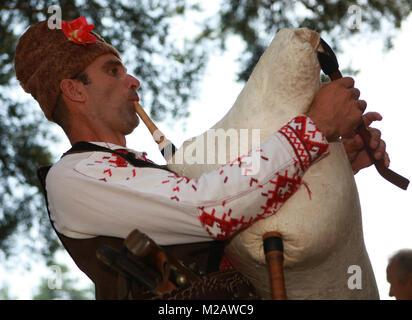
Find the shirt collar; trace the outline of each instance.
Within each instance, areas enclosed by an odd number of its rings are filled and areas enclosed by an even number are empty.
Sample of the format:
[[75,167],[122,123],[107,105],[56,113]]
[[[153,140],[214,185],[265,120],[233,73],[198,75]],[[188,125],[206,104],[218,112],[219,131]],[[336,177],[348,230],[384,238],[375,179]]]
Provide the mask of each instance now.
[[96,142],[92,141],[89,143],[91,143],[108,148],[112,150],[121,149],[127,150],[127,151],[132,153],[136,155],[137,158],[145,158],[147,155],[147,153],[145,152],[136,151],[132,149],[126,148],[122,146],[116,144],[105,142]]

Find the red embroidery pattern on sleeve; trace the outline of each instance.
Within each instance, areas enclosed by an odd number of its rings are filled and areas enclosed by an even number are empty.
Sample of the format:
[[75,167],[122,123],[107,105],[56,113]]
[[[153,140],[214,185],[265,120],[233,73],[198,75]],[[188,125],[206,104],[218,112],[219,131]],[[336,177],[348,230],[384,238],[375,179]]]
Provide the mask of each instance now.
[[242,158],[248,157],[247,153],[246,155],[243,155],[237,158],[230,163],[230,165],[231,167],[236,164],[237,164],[240,169],[241,167],[244,163],[242,160],[244,159]]
[[306,170],[311,164],[328,150],[328,143],[324,135],[308,117],[303,116],[296,117],[286,125],[280,129],[280,133],[286,137],[292,146],[299,160],[302,169]]
[[223,212],[223,216],[219,217],[220,210],[216,210],[215,208],[211,208],[210,212],[205,211],[204,206],[199,208],[202,212],[199,217],[200,221],[205,229],[209,234],[211,236],[217,240],[224,240],[228,238],[235,232],[243,229],[250,225],[253,221],[252,216],[248,221],[244,221],[246,216],[242,216],[238,219],[230,217],[229,212]]
[[[172,174],[174,175],[170,175],[167,177],[171,179],[162,181],[162,184],[170,183],[170,185],[172,189],[173,194],[170,198],[171,200],[180,201],[179,197],[177,196],[180,191],[181,191],[179,186],[176,186],[182,182],[184,182],[187,184],[191,183],[192,190],[197,191],[197,189],[195,185],[198,181],[194,179],[192,180],[185,176],[179,176],[178,174],[174,173]],[[174,179],[173,180],[173,181],[170,180]]]
[[266,193],[262,193],[262,196],[267,197],[265,205],[261,207],[263,210],[260,214],[256,215],[261,218],[265,217],[265,216],[274,214],[298,188],[302,181],[301,177],[294,173],[291,177],[288,176],[288,172],[286,169],[283,175],[280,174],[276,175],[275,179],[270,180],[270,184],[272,185],[272,189],[268,190]]
[[[228,238],[236,232],[240,231],[246,228],[256,221],[275,214],[280,208],[296,191],[302,183],[302,177],[305,170],[316,160],[328,150],[328,143],[323,134],[307,116],[298,116],[285,126],[281,128],[280,132],[290,143],[296,155],[292,165],[276,173],[273,178],[263,185],[259,183],[258,179],[251,177],[248,182],[250,188],[258,186],[263,201],[259,212],[242,212],[242,208],[231,206],[232,208],[226,208],[231,204],[224,201],[221,206],[209,207],[199,207],[200,212],[199,217],[202,225],[211,236],[218,240],[223,240]],[[237,164],[241,166],[241,158],[238,158],[229,165]],[[270,161],[267,156],[261,154],[261,159],[265,161]],[[218,173],[223,176],[223,169]]]
[[[238,218],[231,217],[232,209],[225,211],[218,207],[205,209],[204,207],[200,207],[201,213],[199,218],[203,226],[211,236],[218,240],[223,240],[228,238],[236,232],[240,231],[248,227],[254,222],[271,215],[275,214],[286,201],[298,188],[302,182],[301,176],[296,173],[290,174],[287,169],[279,173],[264,186],[265,192],[261,192],[261,196],[267,198],[261,207],[262,211],[247,219],[245,215],[243,215]],[[222,207],[227,206],[226,202],[222,203]]]

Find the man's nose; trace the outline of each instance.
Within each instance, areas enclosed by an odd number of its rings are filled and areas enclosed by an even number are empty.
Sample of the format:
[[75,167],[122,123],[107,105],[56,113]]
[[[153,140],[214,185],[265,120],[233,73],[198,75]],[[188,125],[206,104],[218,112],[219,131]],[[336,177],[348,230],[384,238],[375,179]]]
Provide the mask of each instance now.
[[140,87],[140,81],[133,76],[128,74],[127,75],[127,87],[132,90],[135,91]]

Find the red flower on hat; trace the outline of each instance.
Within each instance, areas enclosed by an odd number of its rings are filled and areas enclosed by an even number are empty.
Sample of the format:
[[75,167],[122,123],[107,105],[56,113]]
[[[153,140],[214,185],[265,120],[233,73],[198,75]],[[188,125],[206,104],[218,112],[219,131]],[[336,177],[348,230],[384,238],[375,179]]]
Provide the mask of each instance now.
[[96,43],[96,38],[94,35],[90,34],[91,30],[96,26],[88,24],[85,17],[82,16],[70,22],[64,20],[61,24],[62,30],[68,39],[69,40],[79,44],[86,45],[86,43]]

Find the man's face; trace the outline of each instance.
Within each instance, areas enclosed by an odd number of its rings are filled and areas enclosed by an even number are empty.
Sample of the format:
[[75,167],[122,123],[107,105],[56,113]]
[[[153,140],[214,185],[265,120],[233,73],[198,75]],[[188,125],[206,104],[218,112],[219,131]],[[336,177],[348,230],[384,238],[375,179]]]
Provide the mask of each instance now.
[[112,54],[107,54],[99,57],[84,70],[88,75],[91,83],[85,86],[88,94],[88,110],[90,115],[93,120],[97,120],[108,130],[117,134],[127,135],[132,132],[139,122],[134,107],[134,101],[138,101],[139,98],[136,91],[140,86],[140,82],[135,78],[127,73],[126,69],[118,58]]
[[400,278],[400,273],[398,264],[396,260],[391,262],[387,268],[387,280],[390,284],[389,296],[393,296],[398,300],[412,300],[412,276],[410,273],[408,278],[403,281]]

